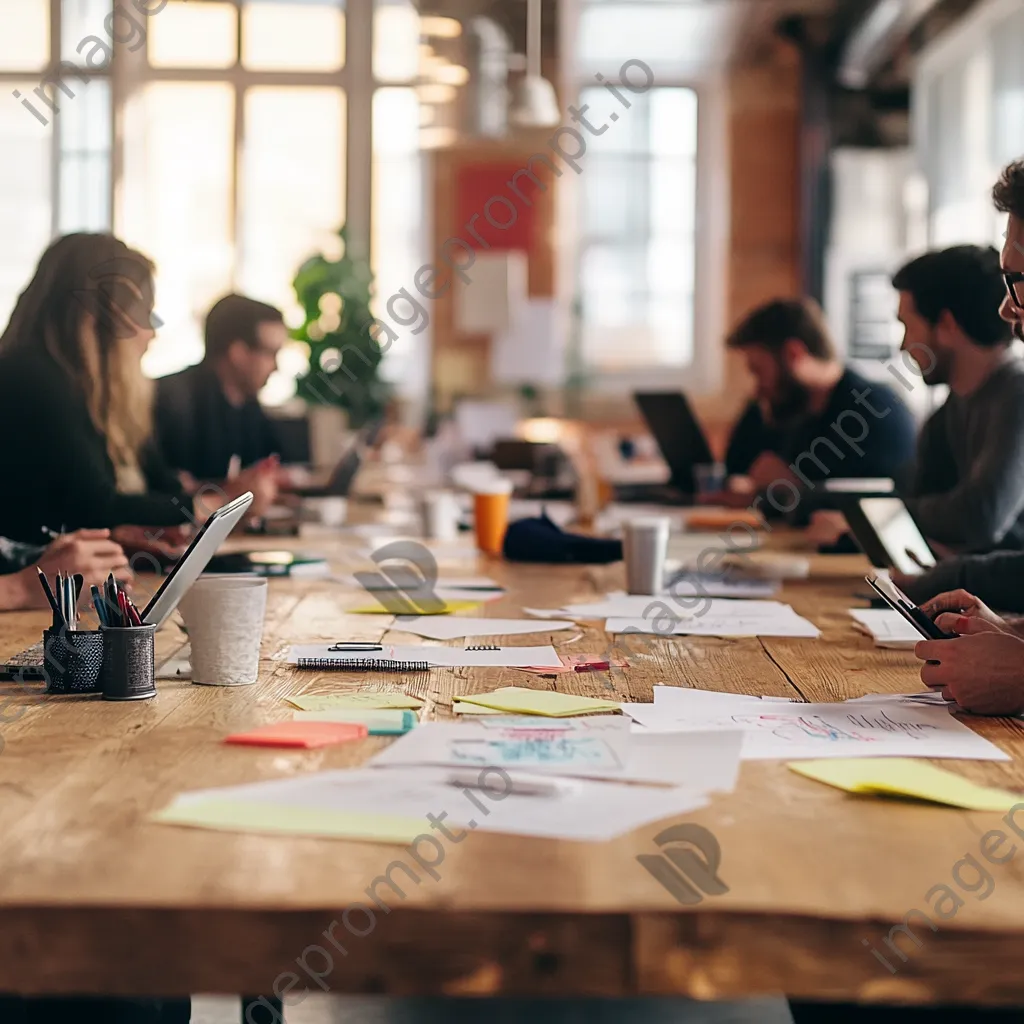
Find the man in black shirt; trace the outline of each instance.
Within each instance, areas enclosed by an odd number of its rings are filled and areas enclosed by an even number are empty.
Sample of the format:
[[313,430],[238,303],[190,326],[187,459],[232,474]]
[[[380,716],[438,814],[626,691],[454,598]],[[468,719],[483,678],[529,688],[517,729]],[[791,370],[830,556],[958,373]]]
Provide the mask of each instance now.
[[155,432],[159,450],[170,467],[187,473],[196,480],[225,480],[234,462],[235,469],[257,467],[276,453],[279,447],[274,425],[259,404],[258,395],[276,368],[277,355],[289,339],[281,311],[271,306],[234,293],[218,301],[208,313],[205,328],[205,358],[198,364],[156,381]]
[[741,353],[756,384],[756,395],[732,433],[725,462],[730,475],[747,477],[751,493],[765,494],[771,507],[788,512],[802,493],[818,491],[823,481],[830,478],[895,478],[913,460],[916,429],[912,414],[891,388],[861,376],[840,363],[818,307],[808,300],[777,300],[756,310],[729,336],[728,347]]

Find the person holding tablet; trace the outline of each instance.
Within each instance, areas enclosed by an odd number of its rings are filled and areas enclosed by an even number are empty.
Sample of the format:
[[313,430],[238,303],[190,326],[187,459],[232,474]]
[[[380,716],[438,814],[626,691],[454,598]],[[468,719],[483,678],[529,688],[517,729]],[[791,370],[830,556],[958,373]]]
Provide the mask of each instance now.
[[38,542],[41,530],[111,529],[113,538],[125,547],[173,558],[179,555],[189,526],[203,522],[213,510],[250,489],[257,493],[256,509],[273,495],[245,473],[219,487],[200,488],[194,496],[187,494],[152,445],[152,386],[142,373],[141,360],[155,333],[153,325],[154,287],[152,262],[111,235],[81,233],[59,238],[44,253],[33,278],[19,299],[0,341],[0,428],[9,442],[0,451],[0,474],[9,486],[8,499],[0,509],[0,534],[29,543]]

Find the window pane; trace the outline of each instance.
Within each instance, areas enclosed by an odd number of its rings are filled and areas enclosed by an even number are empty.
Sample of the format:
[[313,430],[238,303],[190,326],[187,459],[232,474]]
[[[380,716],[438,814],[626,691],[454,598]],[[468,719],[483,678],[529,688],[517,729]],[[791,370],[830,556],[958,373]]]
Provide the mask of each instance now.
[[[0,69],[11,71],[42,69],[48,62],[50,49],[49,40],[49,0],[0,0]],[[24,93],[35,87],[26,83],[26,88],[20,89]]]
[[93,79],[84,87],[74,103],[64,103],[59,121],[60,164],[59,231],[63,233],[82,230],[110,230],[110,198],[111,108],[110,85],[106,79]]
[[250,0],[243,9],[243,63],[249,68],[263,70],[331,71],[344,66],[344,12],[333,3],[264,2],[260,0]]
[[994,96],[991,138],[993,143],[993,163],[1001,168],[1024,153],[1024,62],[1020,61],[1024,49],[1024,9],[999,24],[992,37],[993,57],[993,86]]
[[203,0],[172,0],[166,7],[152,17],[149,24],[148,57],[152,67],[193,67],[224,68],[236,64],[237,48],[237,8],[230,4]]
[[234,251],[231,228],[234,95],[232,87],[223,83],[152,83],[125,107],[125,169],[117,232],[148,255],[157,263],[157,315],[166,322],[143,363],[148,374],[158,376],[197,361],[202,355],[201,322],[214,301],[231,289]]
[[[17,160],[0,160],[0,236],[4,241],[0,251],[0,332],[6,325],[14,302],[27,283],[42,252],[51,237],[51,129],[44,126],[14,100],[0,104],[0,152],[18,154]],[[34,86],[33,81],[6,84],[27,96]]]
[[[373,163],[372,264],[376,276],[374,314],[387,318],[386,306],[388,299],[404,288],[416,295],[414,280],[416,271],[424,262],[422,168],[419,147],[419,101],[414,88],[383,88],[376,91],[373,102],[374,144]],[[427,333],[412,335],[410,329],[392,325],[399,337],[385,355],[383,372],[390,379],[403,382],[413,389],[417,380],[425,381],[427,368]],[[408,309],[403,303],[401,315],[407,316]]]
[[403,82],[416,80],[419,70],[419,50],[420,34],[419,17],[414,5],[406,0],[378,0],[374,16],[374,36],[373,69],[374,76],[380,81]]
[[296,305],[291,283],[300,264],[316,251],[337,252],[340,244],[336,234],[344,219],[345,159],[345,99],[342,91],[329,88],[258,88],[249,89],[246,98],[242,188],[242,284],[247,292],[287,309]]
[[[62,59],[71,61],[76,64],[96,68],[108,66],[112,55],[110,33],[104,28],[104,22],[113,9],[113,0],[62,0],[61,41]],[[126,15],[118,17],[113,29],[118,37],[124,39],[128,47],[137,48],[144,44],[147,18],[129,4],[126,9]]]

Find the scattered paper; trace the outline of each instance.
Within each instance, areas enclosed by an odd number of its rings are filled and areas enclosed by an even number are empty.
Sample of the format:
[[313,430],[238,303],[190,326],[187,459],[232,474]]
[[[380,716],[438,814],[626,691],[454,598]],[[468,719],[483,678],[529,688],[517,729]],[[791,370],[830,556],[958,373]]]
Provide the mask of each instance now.
[[791,770],[814,780],[854,793],[877,794],[904,796],[971,810],[1004,812],[1023,801],[1024,797],[1006,790],[982,786],[954,773],[920,760],[901,758],[865,758],[853,760],[806,761],[787,765]]
[[565,609],[547,609],[525,608],[521,609],[526,614],[541,619],[562,619],[570,617]]
[[756,702],[735,695],[723,694],[706,701],[694,700],[687,705],[651,704],[623,704],[623,712],[646,728],[657,731],[724,730],[739,728],[746,729],[742,755],[744,760],[882,756],[992,760],[1008,760],[1010,756],[948,713],[947,707],[890,703],[816,703]]
[[452,703],[452,714],[483,715],[506,715],[510,713],[469,703],[454,699]]
[[877,648],[913,650],[922,639],[921,634],[899,613],[890,609],[850,609],[849,613],[861,630],[873,639]]
[[[453,576],[442,575],[430,584],[434,590],[504,591],[504,586],[487,576]],[[392,591],[406,592],[409,588],[405,585],[378,574],[378,579],[364,582],[352,576],[339,578],[344,582],[371,592]]]
[[566,840],[602,842],[662,819],[676,818],[706,805],[704,792],[680,787],[644,786],[580,779],[571,793],[531,797],[498,789],[502,779],[495,773],[482,774],[480,789],[470,790],[449,784],[450,768],[408,768],[341,770],[302,775],[283,779],[180,795],[171,807],[153,816],[156,821],[232,831],[282,833],[410,844],[420,835],[438,836],[427,815],[451,829],[474,830]]
[[433,640],[449,640],[471,636],[501,636],[551,632],[575,628],[575,623],[559,620],[541,622],[525,619],[490,619],[463,617],[427,618],[411,616],[396,618],[394,628],[399,631],[411,633]]
[[479,767],[483,773],[497,769],[537,771],[576,778],[596,778],[651,785],[685,786],[706,791],[731,791],[735,786],[743,737],[742,731],[675,734],[657,733],[631,734],[628,719],[605,717],[541,722],[535,717],[512,716],[504,718],[482,718],[469,721],[427,723],[374,756],[368,764],[375,767],[435,765]]
[[290,651],[289,660],[294,664],[305,658],[320,659],[336,663],[371,660],[425,661],[434,667],[503,667],[520,668],[530,666],[551,666],[558,668],[563,664],[552,645],[513,647],[498,647],[494,650],[482,649],[475,650],[450,647],[436,647],[419,644],[383,645],[380,652],[329,651],[330,644],[295,645]]
[[417,709],[423,706],[423,700],[400,693],[363,691],[349,694],[294,696],[285,699],[295,707],[307,711],[321,711],[335,709]]
[[777,594],[781,588],[781,583],[777,580],[740,578],[738,575],[683,571],[676,574],[669,582],[666,588],[666,593],[681,599],[707,598],[750,599],[770,598]]
[[555,717],[565,717],[595,712],[620,711],[621,703],[553,691],[516,687],[504,687],[485,694],[460,695],[459,701],[510,713]]
[[673,613],[647,618],[608,618],[605,623],[605,631],[610,634],[686,635],[723,637],[747,637],[818,638],[821,633],[814,624],[789,609],[772,616],[768,616],[739,612],[719,614],[710,611],[706,614],[677,618]]

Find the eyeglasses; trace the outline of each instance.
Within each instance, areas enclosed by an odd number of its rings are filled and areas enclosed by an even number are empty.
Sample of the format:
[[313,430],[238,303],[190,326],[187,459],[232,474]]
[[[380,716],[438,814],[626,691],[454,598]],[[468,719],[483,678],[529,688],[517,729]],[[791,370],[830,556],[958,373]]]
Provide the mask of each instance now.
[[1003,275],[1007,291],[1012,302],[1020,309],[1024,309],[1024,272],[1004,272]]

